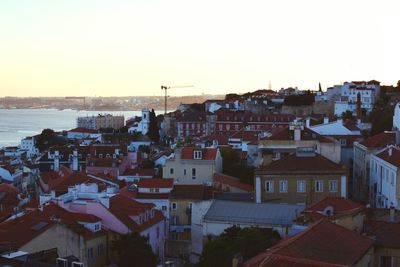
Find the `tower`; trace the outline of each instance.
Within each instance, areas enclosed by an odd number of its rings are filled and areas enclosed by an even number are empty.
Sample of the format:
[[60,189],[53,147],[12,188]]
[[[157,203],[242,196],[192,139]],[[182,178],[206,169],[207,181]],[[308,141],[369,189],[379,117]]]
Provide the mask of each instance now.
[[143,110],[142,108],[142,114],[141,127],[141,131],[143,135],[147,134],[149,130],[150,120],[150,112],[148,108],[144,108]]

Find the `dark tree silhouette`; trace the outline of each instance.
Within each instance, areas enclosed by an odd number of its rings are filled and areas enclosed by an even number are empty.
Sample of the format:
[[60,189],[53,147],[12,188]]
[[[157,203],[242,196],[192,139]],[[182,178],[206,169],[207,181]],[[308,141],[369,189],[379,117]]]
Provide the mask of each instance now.
[[137,233],[131,233],[126,235],[122,235],[119,240],[115,241],[113,248],[117,253],[119,258],[118,266],[125,267],[152,267],[156,266],[157,262],[157,257],[158,256],[154,255],[146,237],[142,236]]
[[159,128],[157,118],[155,114],[155,112],[153,108],[150,112],[150,122],[148,134],[149,138],[154,142],[158,142],[160,137],[159,134]]

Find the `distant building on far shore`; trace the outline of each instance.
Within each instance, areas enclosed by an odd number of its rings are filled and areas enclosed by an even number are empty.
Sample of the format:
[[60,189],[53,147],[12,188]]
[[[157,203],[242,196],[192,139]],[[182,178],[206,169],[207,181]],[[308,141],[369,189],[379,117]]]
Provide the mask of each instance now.
[[120,115],[116,116],[109,114],[99,114],[96,116],[88,116],[78,117],[77,120],[77,127],[79,128],[83,128],[97,130],[101,128],[108,128],[119,129],[125,125],[124,116]]

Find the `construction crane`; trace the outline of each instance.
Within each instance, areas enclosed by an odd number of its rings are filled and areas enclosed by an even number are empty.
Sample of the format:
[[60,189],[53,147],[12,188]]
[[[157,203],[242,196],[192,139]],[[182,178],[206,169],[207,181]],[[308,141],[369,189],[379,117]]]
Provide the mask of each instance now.
[[168,96],[167,92],[169,89],[178,88],[183,88],[194,87],[194,85],[188,85],[172,86],[167,86],[161,85],[161,90],[165,90],[165,94],[164,109],[164,115],[166,115],[167,111],[167,100]]

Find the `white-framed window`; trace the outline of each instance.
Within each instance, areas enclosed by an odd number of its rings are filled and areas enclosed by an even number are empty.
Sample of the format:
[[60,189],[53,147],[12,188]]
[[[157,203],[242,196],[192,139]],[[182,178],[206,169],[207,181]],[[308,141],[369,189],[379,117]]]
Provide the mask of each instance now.
[[342,146],[345,146],[347,144],[347,140],[345,139],[340,139],[340,142]]
[[337,192],[337,180],[329,180],[329,192]]
[[274,182],[275,181],[269,180],[265,182],[265,191],[268,193],[273,193],[274,191]]
[[162,205],[162,211],[167,211],[167,206],[166,205]]
[[302,193],[306,192],[306,181],[304,180],[298,180],[297,183],[297,192]]
[[150,193],[159,193],[159,188],[150,188]]
[[184,169],[184,174],[186,177],[186,169]]
[[97,231],[101,230],[100,229],[100,224],[95,224],[94,226],[94,230]]
[[391,185],[394,186],[394,176],[395,176],[393,172],[391,172]]
[[319,180],[315,181],[315,192],[323,192],[323,182],[322,180]]
[[192,168],[192,179],[196,179],[196,169],[194,168]]
[[229,131],[230,129],[230,124],[227,124],[226,126],[226,130]]
[[177,203],[176,202],[172,202],[171,204],[172,210],[177,210]]
[[286,180],[280,180],[279,183],[279,191],[280,193],[284,193],[288,192],[288,181]]
[[170,174],[174,174],[174,169],[172,168],[170,168]]
[[195,150],[194,153],[194,159],[202,159],[202,151],[198,150]]

